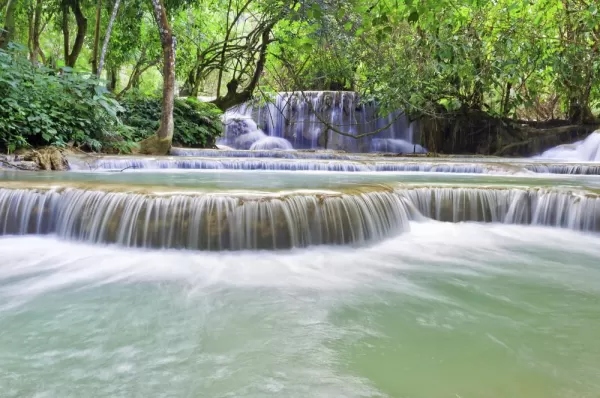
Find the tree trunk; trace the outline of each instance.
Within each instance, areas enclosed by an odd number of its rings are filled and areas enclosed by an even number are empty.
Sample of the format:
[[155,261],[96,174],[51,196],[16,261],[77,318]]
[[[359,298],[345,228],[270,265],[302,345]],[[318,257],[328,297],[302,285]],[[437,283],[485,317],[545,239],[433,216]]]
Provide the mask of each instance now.
[[[79,0],[64,0],[62,5],[63,11],[63,19],[62,23],[64,46],[65,63],[67,67],[74,67],[82,49],[84,42],[87,29],[87,21],[81,9]],[[68,24],[69,7],[74,14],[77,26],[77,31],[74,43],[73,42],[73,47],[70,51],[70,42]]]
[[188,77],[184,85],[184,90],[187,96],[194,97],[198,97],[203,81],[203,76],[204,68],[197,65],[188,73]]
[[174,128],[173,112],[174,108],[175,74],[175,60],[176,56],[175,51],[176,42],[171,30],[163,0],[151,0],[153,8],[155,20],[159,31],[163,56],[163,91],[160,124],[156,135],[145,140],[140,143],[140,153],[163,155],[167,154],[171,148]]
[[121,98],[122,96],[132,88],[138,88],[139,86],[140,79],[143,73],[160,62],[160,57],[152,60],[146,60],[146,50],[147,49],[143,48],[140,57],[136,63],[125,87],[116,95],[117,99]]
[[102,0],[98,0],[97,3],[95,21],[94,39],[93,48],[93,53],[91,62],[92,64],[92,73],[97,76],[98,66],[98,56],[100,33],[101,18],[102,4]]
[[118,82],[119,72],[119,68],[114,66],[112,66],[108,68],[107,75],[107,89],[112,92],[115,92]]
[[9,43],[13,40],[15,31],[15,13],[18,0],[8,0],[6,8],[5,21],[3,29],[0,32],[0,48],[5,49],[7,48]]
[[225,96],[219,97],[212,101],[210,101],[223,111],[250,100],[263,72],[267,56],[270,35],[275,23],[271,23],[265,27],[261,35],[261,44],[259,52],[259,57],[257,61],[255,70],[251,80],[245,88],[240,92],[238,92],[239,82],[235,77],[227,84],[227,92]]
[[506,84],[504,96],[501,110],[502,116],[507,116],[509,110],[510,100],[510,96],[512,88],[512,84],[511,82],[507,82]]
[[230,17],[232,1],[230,0],[228,2],[227,14],[226,19],[226,25],[227,29],[225,39],[223,43],[223,47],[221,53],[220,69],[219,70],[217,84],[217,92],[216,94],[217,98],[220,97],[220,93],[224,68],[225,60],[225,55],[228,43],[229,37],[231,31],[229,25],[229,17]]
[[195,78],[193,86],[191,87],[191,91],[190,96],[197,98],[199,96],[200,88],[202,84],[203,80],[201,74],[200,68],[198,68],[196,72],[197,72]]
[[39,58],[43,54],[40,47],[41,24],[42,8],[42,0],[36,0],[35,8],[33,18],[33,24],[32,28],[30,32],[31,36],[30,39],[31,45],[31,49],[30,60],[34,66],[39,66]]
[[226,25],[227,29],[221,52],[220,67],[218,75],[217,88],[217,92],[216,96],[220,98],[221,87],[223,74],[225,67],[225,57],[227,48],[232,30],[236,25],[238,21],[244,13],[247,7],[251,4],[253,0],[247,0],[237,12],[235,18],[230,22],[230,16],[232,9],[232,1],[228,0],[228,4],[226,20]]
[[120,3],[120,0],[116,0],[114,5],[107,29],[104,40],[98,68],[96,75],[100,77],[105,59],[106,53],[110,39],[111,34],[114,22],[116,18]]
[[69,6],[67,0],[64,0],[61,7],[62,9],[62,21],[61,26],[63,33],[63,45],[64,59],[66,64],[69,57],[70,42],[69,25]]

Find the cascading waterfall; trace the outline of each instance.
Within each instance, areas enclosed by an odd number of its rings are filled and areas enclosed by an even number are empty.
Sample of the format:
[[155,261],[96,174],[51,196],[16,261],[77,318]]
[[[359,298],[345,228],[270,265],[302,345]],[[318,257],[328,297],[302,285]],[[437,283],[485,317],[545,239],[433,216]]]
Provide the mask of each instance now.
[[569,161],[592,162],[600,162],[600,131],[596,131],[588,136],[585,140],[579,141],[572,144],[562,145],[550,149],[537,157],[544,159],[552,159]]
[[[394,112],[383,118],[377,116],[378,108],[375,104],[360,104],[357,93],[349,92],[308,91],[310,92],[285,92],[276,94],[271,102],[264,104],[245,103],[226,113],[225,117],[226,131],[225,138],[219,143],[241,149],[251,149],[249,142],[257,142],[255,149],[282,149],[283,141],[273,140],[279,143],[273,148],[263,145],[258,145],[259,132],[274,138],[282,139],[290,144],[296,149],[330,149],[357,152],[382,151],[387,152],[421,153],[426,151],[420,145],[413,145],[413,129],[404,115],[399,112]],[[358,139],[341,135],[330,130],[322,120],[348,134],[355,135],[378,130],[390,125],[376,134]]]
[[348,155],[331,151],[299,151],[255,150],[250,151],[233,149],[225,149],[221,150],[189,148],[181,148],[173,147],[170,152],[172,156],[189,157],[237,157],[260,158],[274,158],[297,159],[348,159],[352,158]]
[[404,187],[393,189],[382,185],[344,193],[327,191],[295,191],[277,194],[261,193],[131,193],[88,190],[71,187],[42,189],[0,188],[0,234],[56,234],[62,238],[99,243],[116,243],[124,246],[208,250],[282,249],[324,244],[362,244],[381,240],[407,229],[409,220],[423,217],[452,222],[466,221],[545,225],[594,232],[600,231],[600,198],[591,192],[528,188]]
[[[187,169],[210,170],[214,169],[235,170],[325,171],[342,172],[434,172],[457,173],[477,173],[496,172],[502,168],[496,165],[485,165],[469,163],[442,163],[395,161],[346,160],[310,159],[266,159],[244,158],[151,158],[117,157],[106,157],[89,162],[71,162],[72,170],[80,170],[84,171],[95,170],[160,169]],[[512,169],[505,172],[514,172]]]
[[248,115],[234,113],[228,113],[225,118],[226,132],[226,137],[218,142],[225,146],[248,150],[293,150],[292,143],[282,138],[278,137],[267,136]]
[[404,191],[410,202],[423,216],[441,221],[452,222],[472,221],[481,222],[493,222],[513,224],[530,224],[551,226],[586,231],[600,231],[600,198],[596,195],[585,192],[554,190],[535,188],[530,189],[482,188],[415,188]]
[[374,191],[350,195],[333,192],[309,193],[298,193],[286,195],[244,194],[165,195],[94,191],[71,188],[42,190],[0,189],[0,234],[43,234],[54,233],[64,238],[97,243],[117,243],[123,246],[212,250],[277,249],[325,244],[355,244],[378,241],[407,227],[408,212],[400,197],[386,190]]
[[554,164],[528,164],[524,165],[525,168],[536,173],[560,174],[583,175],[600,175],[600,165],[581,164],[559,163]]
[[[528,172],[551,174],[600,175],[600,166],[585,164],[576,164],[564,163],[550,164],[518,163],[510,164],[495,162],[474,162],[411,160],[406,159],[396,160],[389,160],[384,157],[351,156],[323,153],[312,153],[292,152],[298,156],[273,158],[257,156],[231,157],[224,156],[219,158],[209,156],[203,157],[163,157],[159,158],[123,156],[106,156],[84,161],[78,157],[73,157],[70,161],[71,170],[81,171],[106,170],[116,171],[134,169],[154,170],[159,169],[231,170],[307,171],[356,172],[424,172],[486,174],[510,174]],[[238,151],[222,151],[226,154],[239,155]],[[205,156],[211,153],[199,151]],[[264,152],[256,151],[258,156]]]

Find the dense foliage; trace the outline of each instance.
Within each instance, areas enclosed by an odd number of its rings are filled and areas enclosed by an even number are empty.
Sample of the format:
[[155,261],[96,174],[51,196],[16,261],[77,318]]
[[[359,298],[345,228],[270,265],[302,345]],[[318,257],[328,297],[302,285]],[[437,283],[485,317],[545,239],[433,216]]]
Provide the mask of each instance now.
[[[40,83],[54,87],[65,79],[75,79],[80,90],[86,92],[84,75],[74,74],[73,70],[91,72],[104,78],[104,86],[118,98],[134,92],[149,95],[172,94],[176,85],[185,96],[208,96],[222,111],[256,96],[268,97],[268,92],[315,89],[356,90],[364,100],[377,100],[384,110],[406,109],[415,117],[428,116],[432,117],[473,110],[498,118],[538,120],[563,119],[576,124],[595,122],[600,110],[600,19],[598,2],[586,0],[499,0],[494,2],[478,0],[308,0],[304,1],[258,0],[95,0],[0,0],[0,47],[6,47],[10,41],[26,46],[31,64],[53,70],[65,65],[72,66],[60,78],[50,77]],[[98,108],[92,114],[80,113],[94,122],[100,118],[109,128],[115,117],[100,102],[109,97],[97,87],[90,99]],[[32,133],[11,123],[6,146]],[[53,138],[47,135],[47,142],[84,141],[81,136]],[[165,65],[175,67],[168,74],[168,90],[164,90]],[[176,60],[164,61],[175,44]],[[167,12],[163,20],[156,19],[156,10]],[[88,133],[92,140],[97,139],[98,131]],[[107,60],[102,71],[98,65],[101,59]],[[180,137],[181,143],[188,144],[192,139]],[[159,32],[169,32],[166,42]],[[52,74],[39,73],[37,78]]]
[[565,118],[577,123],[589,121],[600,112],[600,18],[597,2],[582,0],[545,0],[533,2],[522,0],[502,0],[491,2],[478,0],[440,1],[384,0],[373,2],[355,0],[341,4],[327,2],[318,10],[308,10],[321,21],[318,26],[300,23],[283,25],[277,33],[282,39],[273,50],[269,78],[275,88],[282,84],[288,89],[308,86],[322,89],[343,87],[361,92],[365,98],[375,98],[389,109],[404,108],[418,114],[434,114],[441,110],[454,111],[466,108],[482,110],[496,116],[543,120],[555,118]]
[[9,152],[22,147],[48,145],[65,146],[69,144],[88,147],[93,150],[101,150],[103,146],[112,141],[110,136],[119,134],[121,129],[117,113],[120,107],[103,86],[95,79],[88,74],[78,73],[69,68],[63,68],[59,71],[44,67],[35,67],[16,51],[0,51],[0,146]]
[[[223,125],[220,118],[222,112],[213,104],[201,102],[192,97],[185,99],[176,99],[174,111],[174,130],[173,143],[178,146],[195,147],[214,147],[217,138],[223,133]],[[122,121],[133,130],[133,137],[139,140],[150,136],[155,133],[158,128],[161,110],[161,101],[160,97],[129,95],[122,100],[123,111],[121,115]]]
[[[116,152],[128,152],[135,148],[135,142],[154,134],[158,127],[161,109],[160,97],[136,94],[124,97],[120,104],[99,80],[90,74],[77,72],[67,66],[57,70],[42,66],[34,67],[22,53],[22,48],[6,51],[0,50],[0,149],[10,152],[23,148],[50,145],[61,147],[72,146],[95,151]],[[194,147],[213,147],[216,139],[222,132],[221,111],[212,104],[200,102],[194,98],[175,100],[175,132],[174,141],[178,145]]]

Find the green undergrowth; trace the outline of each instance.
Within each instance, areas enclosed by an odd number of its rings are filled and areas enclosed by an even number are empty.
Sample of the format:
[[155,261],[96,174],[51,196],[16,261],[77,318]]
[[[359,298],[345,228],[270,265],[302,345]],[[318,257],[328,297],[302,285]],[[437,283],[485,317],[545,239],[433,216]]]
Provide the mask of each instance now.
[[[12,45],[8,50],[0,50],[0,151],[10,153],[23,149],[49,146],[78,148],[88,151],[114,153],[128,153],[143,139],[155,133],[158,128],[161,110],[160,98],[137,95],[131,95],[118,102],[101,81],[89,73],[84,73],[65,67],[57,70],[43,66],[34,66],[27,58],[26,49]],[[211,147],[222,132],[221,111],[211,104],[204,103],[191,99],[176,99],[174,115],[175,123],[174,144],[192,147]]]
[[[192,97],[184,99],[176,99],[174,110],[174,127],[173,144],[178,146],[204,148],[214,146],[217,138],[223,133],[223,125],[220,118],[222,113],[217,107],[212,104],[202,102]],[[161,112],[161,99],[157,97],[152,97],[136,95],[129,95],[122,100],[123,111],[120,115],[124,124],[131,128],[134,136],[139,139],[146,138],[155,133],[158,128]]]
[[99,151],[117,141],[123,130],[117,114],[121,108],[119,104],[96,79],[86,73],[79,73],[69,68],[56,70],[42,66],[37,67],[31,64],[20,47],[13,47],[7,51],[0,50],[0,148],[7,152],[12,152],[21,148],[46,146],[51,145],[61,147],[72,145]]

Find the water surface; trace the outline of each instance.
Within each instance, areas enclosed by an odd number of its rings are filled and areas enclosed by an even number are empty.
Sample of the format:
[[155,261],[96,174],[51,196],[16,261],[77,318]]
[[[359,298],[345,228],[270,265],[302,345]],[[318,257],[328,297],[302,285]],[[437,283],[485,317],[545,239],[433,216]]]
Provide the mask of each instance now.
[[538,227],[428,222],[411,222],[411,231],[376,245],[358,249],[323,247],[278,252],[198,253],[186,251],[150,251],[63,242],[50,237],[0,237],[0,325],[0,389],[5,397],[108,397],[156,396],[259,397],[516,397],[596,397],[600,388],[599,304],[600,300],[600,241],[596,236],[565,230]]

